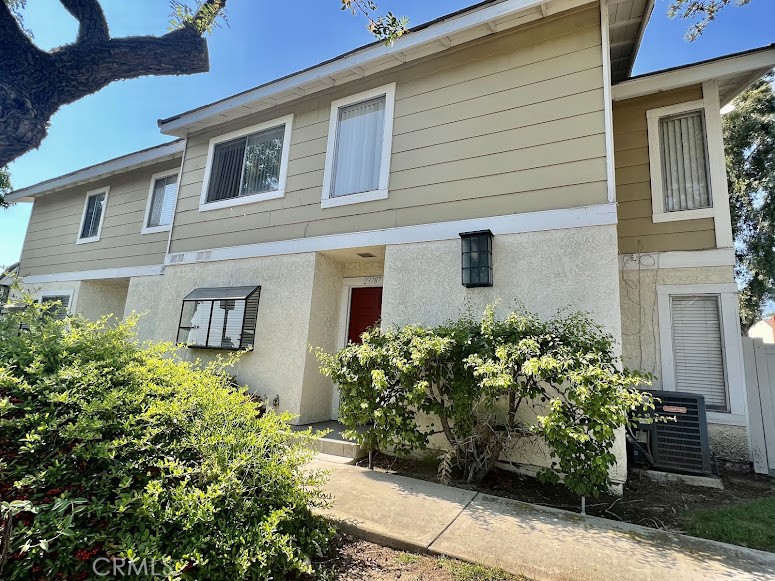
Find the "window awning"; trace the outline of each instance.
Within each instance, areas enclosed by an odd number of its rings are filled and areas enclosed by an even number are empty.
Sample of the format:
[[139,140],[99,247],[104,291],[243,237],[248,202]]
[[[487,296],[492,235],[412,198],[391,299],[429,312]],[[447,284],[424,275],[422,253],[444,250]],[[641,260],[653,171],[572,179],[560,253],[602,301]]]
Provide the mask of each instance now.
[[245,300],[253,294],[262,288],[259,286],[239,286],[237,287],[201,288],[195,290],[185,297],[183,301],[204,301],[227,300]]

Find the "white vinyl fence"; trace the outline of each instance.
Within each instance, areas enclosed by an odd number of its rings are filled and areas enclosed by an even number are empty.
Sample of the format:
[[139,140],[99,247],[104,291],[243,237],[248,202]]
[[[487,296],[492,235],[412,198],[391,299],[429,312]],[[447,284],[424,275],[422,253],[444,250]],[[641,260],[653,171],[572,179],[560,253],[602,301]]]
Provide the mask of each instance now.
[[742,339],[746,378],[749,419],[749,432],[752,459],[756,473],[775,475],[775,344],[765,344],[762,340],[743,337]]

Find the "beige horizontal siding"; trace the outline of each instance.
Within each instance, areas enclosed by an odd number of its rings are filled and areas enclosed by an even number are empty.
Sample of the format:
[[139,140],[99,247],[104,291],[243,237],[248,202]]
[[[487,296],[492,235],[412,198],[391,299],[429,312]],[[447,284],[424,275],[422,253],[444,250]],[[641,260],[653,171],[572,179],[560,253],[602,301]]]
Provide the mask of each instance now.
[[[173,235],[172,252],[247,244],[432,222],[586,205],[606,202],[602,64],[599,11],[590,7],[473,42],[416,63],[304,99],[189,138]],[[321,210],[320,206],[331,101],[389,82],[396,82],[395,117],[388,199]],[[205,212],[198,211],[211,137],[289,114],[294,114],[285,198]]]
[[[38,275],[77,271],[163,264],[168,236],[167,232],[141,235],[152,174],[179,168],[180,160],[174,160],[109,178],[39,198],[35,200],[21,258],[21,271],[23,275]],[[100,241],[76,245],[87,192],[110,185],[110,189]]]
[[614,103],[613,114],[617,197],[619,219],[618,228],[620,253],[652,252],[707,249],[715,247],[714,218],[658,223],[652,221],[651,189],[646,111],[679,103],[702,99],[702,86],[695,86]]

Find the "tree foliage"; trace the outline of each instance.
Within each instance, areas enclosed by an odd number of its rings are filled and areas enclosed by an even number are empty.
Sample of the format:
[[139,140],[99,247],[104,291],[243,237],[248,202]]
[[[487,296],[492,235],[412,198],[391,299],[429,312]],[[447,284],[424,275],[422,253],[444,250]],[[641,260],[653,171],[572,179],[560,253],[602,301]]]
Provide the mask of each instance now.
[[146,570],[130,578],[162,577],[169,579],[237,580],[242,579],[284,579],[311,572],[311,560],[320,555],[331,534],[330,526],[312,515],[311,509],[324,503],[320,490],[323,475],[306,467],[313,453],[304,433],[291,433],[287,415],[267,413],[215,365],[204,368],[180,360],[164,346],[142,348],[134,343],[130,324],[89,323],[75,316],[61,321],[50,314],[58,305],[41,306],[28,299],[27,309],[0,317],[0,576],[7,581],[99,578],[93,571],[109,571],[111,561],[131,560],[135,571]]
[[745,333],[761,316],[766,304],[775,300],[775,94],[771,75],[754,84],[734,102],[734,109],[723,117],[723,125],[732,222],[737,256],[736,276],[742,287],[740,298],[741,324]]
[[7,207],[8,204],[5,201],[5,196],[12,191],[12,188],[9,171],[4,167],[0,167],[0,208]]
[[[551,451],[550,467],[540,472],[543,479],[556,482],[561,475],[566,486],[580,495],[599,495],[611,485],[609,470],[616,461],[613,449],[617,430],[629,424],[629,413],[654,406],[650,396],[635,388],[649,382],[649,377],[622,369],[614,351],[614,340],[581,312],[544,321],[527,312],[513,312],[500,321],[489,307],[480,322],[467,318],[435,328],[413,326],[384,330],[375,327],[362,335],[363,344],[350,344],[335,355],[318,351],[322,371],[341,388],[340,421],[351,429],[346,435],[372,450],[390,448],[400,454],[428,448],[437,434],[443,435],[452,457],[469,482],[483,479],[505,452],[527,445]],[[440,466],[440,473],[446,478],[447,466]],[[442,455],[442,464],[450,462]]]
[[693,19],[697,21],[691,26],[687,32],[686,36],[688,40],[694,40],[699,37],[711,22],[716,19],[720,11],[724,8],[733,3],[738,6],[749,4],[752,0],[671,0],[671,4],[668,9],[668,15],[672,18],[677,16],[684,19]]

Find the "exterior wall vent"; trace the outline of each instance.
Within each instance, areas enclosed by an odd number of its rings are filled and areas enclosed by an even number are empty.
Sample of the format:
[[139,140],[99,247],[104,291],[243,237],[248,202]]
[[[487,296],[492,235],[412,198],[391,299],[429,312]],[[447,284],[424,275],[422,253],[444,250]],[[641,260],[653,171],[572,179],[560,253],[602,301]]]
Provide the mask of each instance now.
[[169,262],[173,264],[175,263],[179,263],[183,262],[185,254],[181,253],[177,253],[179,254],[174,254],[170,255],[170,259]]
[[209,260],[211,257],[211,251],[207,250],[208,251],[201,251],[197,252],[196,257],[196,261]]

